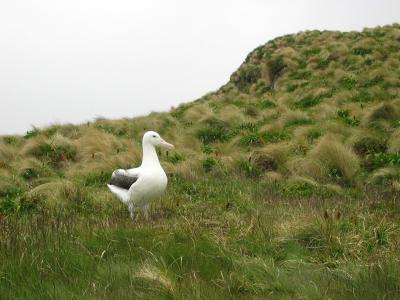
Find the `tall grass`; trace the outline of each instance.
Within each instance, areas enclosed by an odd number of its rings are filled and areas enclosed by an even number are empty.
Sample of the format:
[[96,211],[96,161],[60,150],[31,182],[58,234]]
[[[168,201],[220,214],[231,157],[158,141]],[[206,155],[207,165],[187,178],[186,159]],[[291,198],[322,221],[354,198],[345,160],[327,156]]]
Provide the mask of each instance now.
[[[36,299],[53,298],[123,299],[128,298],[169,299],[272,298],[340,299],[345,298],[399,298],[399,214],[398,193],[400,189],[399,76],[400,57],[397,43],[400,27],[396,24],[357,32],[309,31],[281,37],[260,46],[251,53],[226,85],[192,103],[183,104],[167,113],[152,113],[147,116],[117,120],[98,119],[81,125],[53,125],[46,128],[33,128],[24,136],[0,137],[0,291],[0,298]],[[147,130],[155,130],[176,146],[176,150],[159,150],[159,158],[168,175],[171,188],[164,200],[153,205],[151,222],[132,225],[125,209],[105,187],[112,171],[118,168],[130,168],[141,164],[141,136]]]
[[[153,207],[152,222],[148,223],[141,219],[133,226],[121,204],[112,209],[84,210],[77,207],[58,209],[38,209],[32,213],[11,214],[0,219],[0,256],[2,260],[0,286],[2,299],[21,298],[27,299],[50,298],[123,298],[127,297],[146,298],[251,298],[257,297],[296,298],[350,298],[354,297],[379,298],[388,295],[396,299],[400,294],[398,240],[400,227],[394,214],[400,207],[394,195],[377,198],[370,192],[358,198],[328,198],[314,194],[303,199],[297,194],[285,196],[279,192],[279,185],[263,185],[253,181],[204,180],[198,181],[174,180],[166,198]],[[383,220],[381,215],[393,215]],[[372,206],[364,205],[373,199]]]

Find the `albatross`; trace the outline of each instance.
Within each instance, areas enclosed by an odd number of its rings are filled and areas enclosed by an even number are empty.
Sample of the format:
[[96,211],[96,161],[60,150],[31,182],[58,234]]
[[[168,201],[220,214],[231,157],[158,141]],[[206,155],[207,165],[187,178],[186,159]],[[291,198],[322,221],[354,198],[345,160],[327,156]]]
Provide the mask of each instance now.
[[111,192],[115,194],[121,202],[126,205],[130,213],[130,216],[134,222],[135,210],[140,209],[144,210],[145,218],[148,219],[148,212],[150,203],[155,199],[161,196],[165,190],[167,185],[167,177],[159,161],[156,150],[157,146],[168,148],[174,148],[174,146],[162,139],[158,133],[153,131],[149,131],[144,134],[142,143],[143,151],[142,163],[140,167],[129,169],[118,169],[113,172],[110,180],[107,185]]

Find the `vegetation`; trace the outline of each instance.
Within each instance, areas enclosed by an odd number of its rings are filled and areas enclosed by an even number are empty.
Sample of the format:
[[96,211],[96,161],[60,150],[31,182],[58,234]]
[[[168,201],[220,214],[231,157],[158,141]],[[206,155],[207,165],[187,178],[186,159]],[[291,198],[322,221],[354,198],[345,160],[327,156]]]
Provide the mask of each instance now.
[[[255,49],[224,86],[217,91],[165,113],[153,113],[145,117],[119,120],[98,119],[82,125],[53,125],[46,128],[33,128],[24,136],[0,136],[0,299],[37,299],[49,298],[116,299],[136,298],[155,299],[295,298],[368,299],[400,299],[400,201],[400,26],[395,24],[356,32],[307,31],[278,38]],[[145,130],[154,130],[177,146],[175,151],[160,150],[159,155],[170,181],[167,195],[152,206],[151,223],[141,218],[133,225],[126,210],[104,186],[113,170],[137,165],[141,158],[141,137]]]

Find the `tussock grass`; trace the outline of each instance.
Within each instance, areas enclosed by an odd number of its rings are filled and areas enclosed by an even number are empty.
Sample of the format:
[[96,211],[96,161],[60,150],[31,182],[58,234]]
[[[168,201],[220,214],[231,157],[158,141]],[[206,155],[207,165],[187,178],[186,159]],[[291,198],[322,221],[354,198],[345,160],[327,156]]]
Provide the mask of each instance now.
[[376,153],[381,153],[386,152],[388,147],[387,144],[387,139],[378,132],[373,132],[369,131],[362,129],[364,130],[355,131],[348,141],[348,144],[352,146],[355,152],[362,157],[369,154]]
[[330,180],[342,182],[344,184],[350,184],[355,181],[355,177],[360,167],[358,158],[352,149],[342,144],[335,135],[327,135],[320,139],[317,145],[309,152],[305,158],[298,158],[291,160],[289,168],[296,174],[309,176],[320,182],[325,182]]
[[376,170],[372,173],[370,177],[370,183],[377,184],[385,185],[393,183],[396,185],[394,182],[399,179],[400,179],[400,170],[399,168],[391,167],[387,167]]
[[288,168],[292,174],[299,176],[309,177],[321,181],[326,181],[327,174],[329,172],[325,164],[324,164],[319,160],[311,159],[307,157],[292,157],[287,163]]
[[37,186],[30,191],[28,195],[31,200],[36,201],[42,201],[45,207],[52,208],[61,208],[75,205],[77,206],[84,207],[87,202],[89,201],[88,196],[83,187],[69,180],[60,179],[56,181],[51,181]]
[[206,103],[200,103],[202,104],[198,104],[191,107],[186,110],[184,115],[183,118],[186,122],[200,122],[206,119],[211,117],[213,113],[211,107]]
[[400,129],[395,129],[397,130],[394,130],[390,139],[389,144],[389,152],[394,153],[400,153]]
[[17,174],[27,180],[32,180],[43,177],[48,177],[54,175],[54,172],[45,164],[37,159],[33,158],[26,158],[22,160],[16,161],[12,166],[12,167],[16,172]]
[[125,148],[125,146],[120,139],[109,133],[102,132],[93,128],[88,128],[83,131],[82,136],[75,140],[74,144],[77,148],[77,155],[80,161],[89,161],[93,159],[103,158],[108,155],[112,155]]
[[[0,261],[0,289],[2,298],[38,299],[57,298],[123,299],[127,297],[154,299],[234,299],[238,298],[361,299],[400,298],[398,193],[400,189],[399,76],[400,57],[397,41],[399,24],[355,32],[309,31],[281,37],[262,45],[251,52],[226,85],[192,103],[183,104],[167,113],[152,113],[147,116],[117,120],[98,119],[81,125],[57,124],[41,129],[33,127],[24,137],[7,136],[0,139]],[[159,158],[168,175],[170,188],[164,198],[152,204],[151,223],[140,218],[133,227],[125,207],[105,188],[113,169],[136,167],[141,161],[141,139],[145,130],[155,130],[176,146],[175,150],[159,150]]]
[[254,164],[260,168],[265,171],[277,171],[278,169],[281,171],[285,169],[285,163],[289,154],[290,149],[288,144],[284,143],[278,143],[280,144],[270,145],[262,148],[258,150],[253,151],[251,156],[251,160]]
[[16,147],[11,145],[5,144],[2,142],[0,142],[0,168],[5,168],[9,167],[13,160],[15,160],[16,157],[18,152]]
[[170,293],[173,294],[174,291],[173,284],[169,278],[158,268],[149,262],[145,262],[135,274],[134,278],[143,280],[148,282],[150,289],[159,292],[158,289],[165,290]]

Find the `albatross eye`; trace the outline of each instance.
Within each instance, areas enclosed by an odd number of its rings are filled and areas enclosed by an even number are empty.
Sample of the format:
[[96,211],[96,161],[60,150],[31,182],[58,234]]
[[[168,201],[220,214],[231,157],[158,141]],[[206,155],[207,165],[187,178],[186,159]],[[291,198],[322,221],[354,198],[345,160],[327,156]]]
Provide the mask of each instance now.
[[156,135],[153,135],[153,138],[156,138]]

